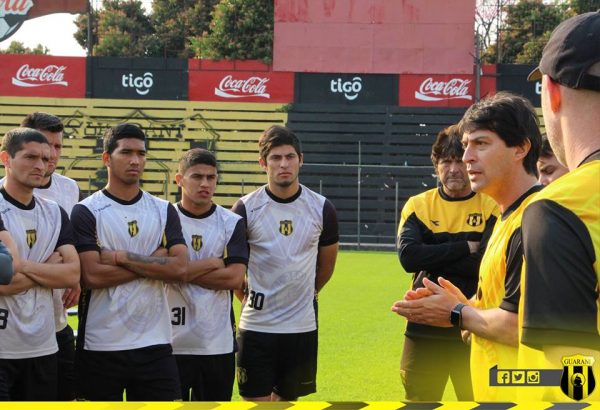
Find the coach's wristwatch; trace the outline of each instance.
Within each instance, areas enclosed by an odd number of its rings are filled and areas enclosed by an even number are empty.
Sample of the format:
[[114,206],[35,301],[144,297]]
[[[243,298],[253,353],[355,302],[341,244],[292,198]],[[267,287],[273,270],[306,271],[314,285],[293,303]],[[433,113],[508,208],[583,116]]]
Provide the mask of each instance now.
[[462,329],[462,315],[461,310],[467,305],[460,303],[458,303],[452,310],[450,314],[450,321],[453,326],[457,326]]

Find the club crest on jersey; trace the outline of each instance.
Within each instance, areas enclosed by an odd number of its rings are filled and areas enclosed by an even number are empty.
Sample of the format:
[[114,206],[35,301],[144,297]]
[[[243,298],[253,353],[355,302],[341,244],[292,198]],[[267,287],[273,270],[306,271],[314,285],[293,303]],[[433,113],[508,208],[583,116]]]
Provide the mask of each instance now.
[[192,235],[192,242],[191,240],[192,247],[195,251],[199,251],[202,247],[203,244],[201,235]]
[[563,368],[563,372],[561,380],[561,389],[565,395],[577,401],[585,399],[594,391],[595,385],[595,380],[592,368],[595,360],[594,357],[579,354],[571,356],[566,356],[562,358]]
[[37,240],[37,231],[34,229],[28,229],[30,230],[26,230],[26,242],[28,246],[31,249],[33,247]]
[[471,213],[470,215],[469,213],[467,220],[467,224],[474,227],[477,226],[481,225],[483,221],[483,217],[481,213]]
[[134,221],[128,222],[128,232],[131,237],[135,237],[138,234],[139,230],[137,222],[137,220],[132,220]]
[[287,236],[291,235],[293,231],[293,227],[292,222],[291,220],[282,220],[284,221],[280,221],[279,231],[282,235]]

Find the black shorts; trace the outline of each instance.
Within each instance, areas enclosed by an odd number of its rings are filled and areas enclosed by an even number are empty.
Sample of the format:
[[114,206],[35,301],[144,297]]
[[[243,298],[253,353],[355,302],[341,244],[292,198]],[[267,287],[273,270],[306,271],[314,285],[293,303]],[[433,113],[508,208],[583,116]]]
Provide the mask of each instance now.
[[470,347],[464,343],[458,337],[454,340],[446,339],[447,340],[415,337],[406,336],[401,361],[401,379],[405,389],[407,401],[441,401],[448,378],[451,378],[457,398],[461,401],[473,401],[473,395],[470,371]]
[[184,401],[230,401],[232,395],[235,373],[235,355],[233,352],[228,354],[214,355],[175,355],[178,368],[182,392],[181,394]]
[[75,375],[74,371],[75,351],[75,339],[73,331],[71,327],[68,324],[64,329],[56,333],[56,337],[59,350],[57,355],[58,367],[58,380],[57,378],[58,387],[57,400],[62,401],[71,401],[76,398],[75,391]]
[[77,380],[77,395],[80,399],[96,401],[122,401],[125,390],[127,401],[172,401],[181,399],[181,392],[176,362],[169,344],[145,347],[137,349],[117,351],[95,351],[81,350],[77,352],[76,368]]
[[247,330],[240,330],[238,337],[237,377],[240,395],[245,398],[252,398],[268,396],[273,392],[288,401],[316,392],[317,353],[318,345],[318,337],[317,330],[305,333],[283,334],[275,334],[258,332]]
[[17,359],[0,359],[0,401],[52,401],[56,400],[57,394],[57,354],[50,355],[33,358]]

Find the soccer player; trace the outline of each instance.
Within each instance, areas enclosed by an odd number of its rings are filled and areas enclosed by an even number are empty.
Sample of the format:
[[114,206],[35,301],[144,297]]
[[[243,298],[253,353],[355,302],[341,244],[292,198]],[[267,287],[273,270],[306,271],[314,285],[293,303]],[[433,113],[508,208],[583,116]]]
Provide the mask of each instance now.
[[0,285],[6,285],[10,283],[14,274],[18,269],[18,265],[19,261],[18,252],[10,234],[5,227],[1,217],[0,218]]
[[[543,52],[539,67],[530,76],[530,80],[542,80],[542,109],[548,138],[558,160],[571,171],[544,189],[525,209],[522,226],[525,261],[523,277],[523,306],[520,324],[522,332],[519,349],[520,366],[531,368],[530,363],[539,364],[545,368],[563,368],[563,358],[578,354],[594,360],[593,369],[596,376],[596,386],[594,390],[588,373],[592,366],[581,367],[580,383],[576,384],[572,365],[563,386],[568,396],[576,400],[600,400],[600,391],[597,378],[600,374],[600,275],[598,267],[600,251],[600,123],[597,116],[600,111],[600,12],[590,12],[573,17],[561,23],[553,32]],[[565,400],[566,396],[558,386],[543,389],[543,400]]]
[[489,370],[495,366],[501,368],[516,368],[518,339],[517,316],[520,293],[519,285],[522,262],[521,219],[524,207],[541,188],[537,181],[536,163],[539,155],[541,140],[537,116],[531,104],[525,98],[502,92],[469,107],[459,124],[465,151],[463,156],[473,191],[485,193],[492,197],[500,208],[501,216],[495,225],[480,265],[478,288],[475,296],[470,300],[451,282],[440,277],[437,284],[427,279],[423,280],[424,288],[408,292],[404,300],[395,303],[391,309],[414,322],[443,327],[456,326],[470,333],[471,345],[471,367],[474,397],[476,401],[516,400],[516,389],[504,386],[498,387],[490,386]]
[[4,135],[0,157],[6,169],[6,177],[0,192],[0,213],[7,229],[11,234],[22,258],[20,268],[9,285],[0,286],[0,400],[57,400],[57,346],[54,323],[52,290],[75,286],[79,279],[80,264],[74,246],[73,232],[67,214],[56,202],[43,199],[34,194],[34,188],[39,187],[45,174],[50,155],[50,149],[47,139],[38,131],[27,128],[16,128]]
[[[41,186],[33,191],[37,196],[55,201],[70,215],[73,207],[79,200],[79,188],[76,182],[72,179],[55,172],[62,151],[64,126],[59,117],[43,112],[35,112],[26,116],[20,126],[35,129],[39,131],[48,139],[50,147],[50,155],[47,169]],[[65,289],[54,289],[53,295],[55,314],[56,336],[59,349],[58,356],[58,400],[66,401],[75,399],[75,379],[74,370],[75,348],[75,340],[73,332],[67,321],[67,309],[77,304],[80,296],[80,286],[78,282],[73,288]]]
[[294,133],[286,127],[274,125],[265,131],[259,141],[259,164],[266,171],[268,184],[238,200],[232,210],[246,219],[250,252],[247,279],[246,301],[241,312],[237,372],[240,395],[247,401],[292,400],[316,391],[317,349],[317,327],[316,296],[332,276],[338,251],[338,232],[336,212],[330,201],[300,184],[298,177],[303,158],[300,142]]
[[[472,192],[466,166],[462,160],[463,148],[457,126],[450,126],[439,133],[432,149],[431,158],[441,186],[410,198],[402,210],[398,233],[398,252],[400,261],[405,270],[413,273],[413,290],[422,287],[424,277],[434,281],[440,276],[450,280],[469,298],[474,295],[477,285],[479,266],[485,247],[485,241],[489,236],[496,220],[497,205],[488,195]],[[462,341],[459,328],[442,328],[407,322],[401,365],[401,373],[407,401],[438,401],[442,399],[447,380],[451,377],[458,400],[473,401],[469,364],[470,348]]]
[[539,182],[543,185],[547,185],[568,172],[568,169],[560,163],[554,154],[546,134],[542,134],[542,142],[540,156],[537,162],[537,167],[539,175]]
[[[108,182],[105,188],[95,193],[75,206],[72,215],[82,267],[82,283],[84,287],[79,307],[80,317],[78,336],[76,369],[79,397],[90,400],[122,401],[124,389],[128,401],[169,401],[181,398],[177,369],[171,346],[171,327],[164,281],[180,281],[185,276],[187,265],[187,252],[178,215],[172,204],[142,191],[139,186],[139,179],[144,170],[146,158],[145,133],[135,125],[125,123],[108,129],[105,133],[102,159],[108,170]],[[164,256],[163,244],[168,256]]]
[[187,151],[180,160],[176,181],[181,190],[181,199],[177,207],[190,257],[187,272],[186,283],[169,283],[168,296],[173,334],[173,347],[179,372],[183,400],[216,401],[231,401],[235,370],[235,327],[232,303],[233,289],[242,289],[248,260],[248,247],[244,220],[238,215],[212,202],[217,183],[217,160],[210,151],[198,148]]

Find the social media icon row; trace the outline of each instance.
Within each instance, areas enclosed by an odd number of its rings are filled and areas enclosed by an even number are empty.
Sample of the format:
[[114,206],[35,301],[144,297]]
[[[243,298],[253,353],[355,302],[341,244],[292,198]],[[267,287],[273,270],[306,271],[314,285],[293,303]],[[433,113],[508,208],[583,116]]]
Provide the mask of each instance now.
[[529,384],[540,384],[540,370],[499,370],[497,373],[497,383],[500,385]]

